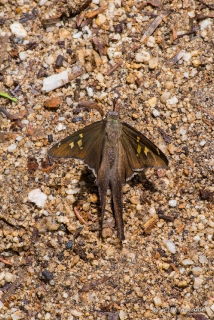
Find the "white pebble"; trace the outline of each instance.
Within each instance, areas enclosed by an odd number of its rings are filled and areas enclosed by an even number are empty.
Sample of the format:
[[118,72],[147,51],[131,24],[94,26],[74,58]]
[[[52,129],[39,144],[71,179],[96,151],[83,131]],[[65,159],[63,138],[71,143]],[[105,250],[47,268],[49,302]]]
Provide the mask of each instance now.
[[66,70],[58,74],[55,74],[44,79],[43,82],[43,86],[42,90],[46,91],[47,92],[51,91],[64,85],[68,83],[69,81],[69,77],[68,70]]
[[82,317],[82,312],[81,312],[77,310],[72,309],[71,311],[70,309],[70,312],[73,316],[78,317]]
[[167,249],[170,253],[175,254],[176,252],[176,248],[174,242],[169,240],[165,240],[164,243]]
[[76,188],[72,189],[68,189],[66,190],[66,194],[71,195],[78,193],[80,190],[80,188]]
[[5,272],[4,280],[5,278],[6,282],[10,282],[14,281],[14,277],[12,273],[8,272]]
[[201,273],[202,275],[203,269],[199,267],[194,267],[193,266],[192,271],[195,276],[199,276]]
[[191,53],[187,52],[185,52],[182,58],[183,60],[187,62],[190,61],[191,57]]
[[8,146],[7,151],[10,152],[14,152],[16,149],[17,145],[15,144],[10,144],[12,145]]
[[136,62],[145,62],[150,60],[150,56],[149,52],[143,51],[136,53],[135,58]]
[[92,97],[93,95],[93,89],[90,87],[86,87],[87,93],[89,97]]
[[21,38],[25,38],[27,35],[27,33],[23,26],[18,22],[14,22],[14,23],[10,25],[11,32],[17,37]]
[[26,52],[20,52],[19,55],[20,60],[24,61],[25,60],[27,59],[28,55]]
[[173,98],[167,100],[167,104],[173,105],[178,103],[178,100],[176,96],[171,97]]
[[160,116],[160,112],[156,109],[155,108],[152,112],[153,116],[156,117]]
[[200,27],[201,31],[205,30],[208,26],[212,25],[212,19],[208,18],[209,19],[202,20],[200,23]]
[[203,283],[203,279],[202,279],[199,277],[195,277],[193,287],[195,288],[193,289],[198,289],[202,284]]
[[119,316],[120,320],[124,320],[128,318],[127,317],[126,313],[122,310],[119,311]]
[[208,262],[206,256],[202,255],[200,255],[199,258],[199,262],[202,264],[204,264]]
[[177,205],[177,200],[176,199],[172,199],[171,201],[170,199],[168,203],[170,207],[176,207]]
[[202,147],[206,144],[206,140],[202,140],[200,143],[200,147],[201,145]]
[[197,242],[199,242],[201,239],[199,235],[195,235],[197,236],[193,237],[193,240]]
[[100,83],[104,83],[104,76],[100,73],[99,72],[96,76],[96,78]]
[[160,100],[163,104],[167,104],[165,103],[169,100],[171,93],[169,92],[165,92],[167,91],[163,92],[163,93],[160,98]]
[[72,36],[74,37],[72,38],[77,39],[81,37],[83,33],[81,31],[76,33]]
[[182,263],[184,266],[193,265],[194,263],[192,260],[188,259],[184,259],[182,262]]
[[43,6],[48,0],[40,0],[39,5],[39,6]]
[[153,298],[155,306],[161,306],[162,302],[160,297],[154,297],[154,300]]
[[2,301],[0,301],[0,310],[4,307],[4,303],[3,305]]
[[60,123],[56,126],[55,131],[55,132],[59,132],[62,131],[66,129],[66,126],[64,124]]
[[47,195],[44,193],[40,191],[42,190],[38,189],[33,189],[35,190],[30,191],[28,195],[28,200],[34,203],[39,207],[42,208],[44,206],[47,199]]

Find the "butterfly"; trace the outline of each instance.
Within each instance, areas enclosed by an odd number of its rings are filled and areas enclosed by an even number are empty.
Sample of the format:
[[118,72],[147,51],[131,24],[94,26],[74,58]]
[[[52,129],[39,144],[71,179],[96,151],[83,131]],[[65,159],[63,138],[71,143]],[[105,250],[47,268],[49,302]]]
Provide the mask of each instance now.
[[118,237],[121,241],[125,239],[124,232],[124,225],[122,213],[123,206],[122,195],[122,186],[136,174],[148,167],[153,167],[158,168],[165,167],[169,164],[167,158],[161,150],[147,138],[142,134],[126,123],[120,121],[118,111],[109,111],[106,115],[103,120],[91,124],[75,132],[54,145],[48,152],[49,156],[55,158],[73,158],[81,160],[92,170],[96,178],[99,194],[101,206],[101,233],[103,224],[106,202],[106,196],[108,188],[110,187],[112,196],[112,202]]

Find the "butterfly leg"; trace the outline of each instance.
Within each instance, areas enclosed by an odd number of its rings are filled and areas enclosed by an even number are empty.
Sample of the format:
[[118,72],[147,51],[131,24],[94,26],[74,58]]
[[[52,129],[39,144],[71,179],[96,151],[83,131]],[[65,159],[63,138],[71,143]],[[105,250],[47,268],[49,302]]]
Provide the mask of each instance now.
[[121,241],[125,239],[124,232],[124,226],[122,214],[122,205],[123,207],[122,198],[122,186],[120,181],[113,181],[111,184],[111,188],[113,204],[113,209],[116,223],[118,235],[118,237],[120,240]]
[[100,200],[101,208],[100,227],[100,238],[102,238],[102,233],[103,223],[105,211],[106,201],[106,197],[108,186],[108,182],[106,181],[101,181],[101,183],[98,183],[98,187]]

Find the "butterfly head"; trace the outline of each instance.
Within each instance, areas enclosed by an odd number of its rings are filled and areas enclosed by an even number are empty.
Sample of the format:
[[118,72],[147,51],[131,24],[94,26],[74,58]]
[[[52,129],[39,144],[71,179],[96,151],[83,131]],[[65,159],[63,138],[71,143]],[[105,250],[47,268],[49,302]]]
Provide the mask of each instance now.
[[109,111],[106,115],[106,119],[109,120],[119,120],[119,113],[116,111]]

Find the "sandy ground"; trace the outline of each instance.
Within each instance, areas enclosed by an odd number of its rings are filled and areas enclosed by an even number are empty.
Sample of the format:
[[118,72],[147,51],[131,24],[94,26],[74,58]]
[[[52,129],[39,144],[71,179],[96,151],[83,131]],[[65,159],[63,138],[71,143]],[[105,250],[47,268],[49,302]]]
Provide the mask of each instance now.
[[[156,1],[110,0],[76,1],[12,1],[0,0],[0,91],[18,99],[17,103],[6,97],[1,97],[0,140],[0,319],[60,319],[65,320],[86,319],[119,320],[128,319],[150,319],[197,320],[214,319],[214,261],[213,257],[214,235],[214,117],[213,62],[214,6],[211,0]],[[78,160],[61,160],[49,162],[47,152],[52,144],[77,130],[102,118],[112,108],[114,99],[119,100],[121,120],[130,124],[151,140],[165,153],[169,160],[169,168],[158,170],[150,169],[135,177],[124,186],[123,212],[126,238],[121,248],[118,240],[111,208],[111,198],[108,192],[103,234],[104,240],[100,241],[98,217],[101,212],[94,174]],[[66,77],[54,88],[47,89],[46,84],[53,85],[55,79],[47,77],[63,73]]]

